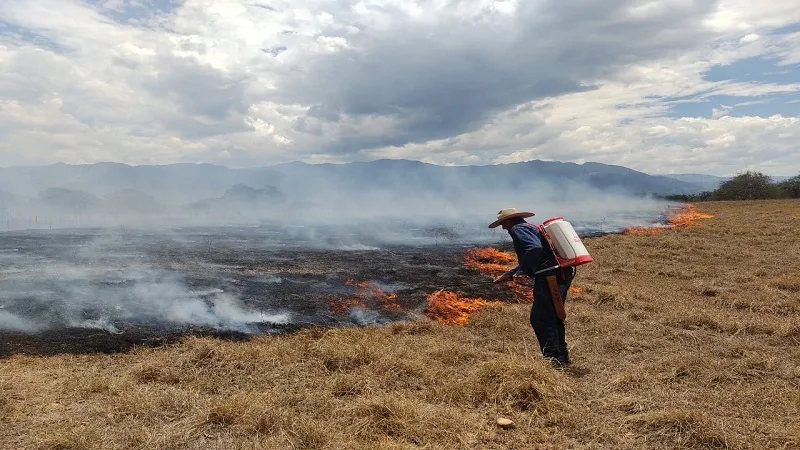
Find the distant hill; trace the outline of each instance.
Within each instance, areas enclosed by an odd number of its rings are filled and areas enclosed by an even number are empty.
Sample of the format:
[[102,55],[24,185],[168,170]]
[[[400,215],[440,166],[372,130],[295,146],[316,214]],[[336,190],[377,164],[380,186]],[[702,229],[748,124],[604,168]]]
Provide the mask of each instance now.
[[730,177],[724,177],[702,174],[670,174],[664,176],[671,178],[698,186],[704,191],[712,191],[718,188],[721,183],[730,179]]
[[24,205],[24,199],[19,196],[9,192],[0,189],[0,214],[8,214],[18,208]]
[[668,195],[699,193],[703,190],[700,186],[664,176],[654,176],[620,166],[592,163],[583,164],[541,161],[481,166],[442,166],[407,160],[379,160],[341,164],[309,164],[296,162],[265,167],[236,169],[207,164],[178,164],[159,166],[131,166],[114,163],[83,165],[54,164],[49,166],[0,168],[0,219],[6,219],[6,228],[18,228],[34,224],[62,226],[209,225],[268,223],[288,223],[298,229],[326,225],[381,227],[391,222],[438,223],[449,220],[480,221],[495,214],[497,208],[510,206],[533,207],[542,215],[567,214],[577,219],[632,214],[654,206],[647,194]]
[[230,212],[250,208],[270,208],[283,205],[287,197],[276,188],[272,186],[262,189],[258,189],[242,184],[236,184],[225,192],[221,197],[201,200],[193,203],[189,205],[189,209],[196,211],[215,212]]
[[[579,191],[589,189],[637,194],[678,194],[699,192],[703,189],[697,184],[665,176],[654,176],[620,166],[592,163],[583,164],[537,161],[498,165],[446,167],[406,160],[380,160],[342,164],[307,164],[298,162],[258,168],[236,169],[207,164],[178,164],[159,166],[132,166],[115,163],[102,163],[87,165],[56,164],[47,166],[0,168],[0,189],[16,195],[36,197],[49,189],[59,189],[48,194],[52,201],[58,201],[59,195],[77,205],[112,196],[130,199],[137,196],[136,204],[145,205],[157,199],[159,203],[185,205],[210,199],[232,200],[238,195],[261,195],[273,189],[291,200],[300,200],[327,195],[378,195],[382,193],[405,193],[417,195],[433,195],[455,199],[467,197],[477,191],[531,190],[531,195],[547,191],[555,195],[560,190]],[[74,198],[80,190],[96,198]],[[229,190],[238,184],[240,191]],[[254,191],[240,190],[245,186]]]
[[240,181],[241,173],[232,169],[206,164],[179,164],[160,166],[133,166],[117,163],[101,163],[82,165],[70,165],[60,163],[52,165],[0,168],[0,189],[19,195],[34,197],[46,189],[55,188],[89,192],[93,195],[101,197],[123,191],[135,191],[153,196],[166,203],[182,202],[191,199],[217,196]]
[[77,190],[51,187],[42,191],[39,195],[38,199],[43,205],[66,212],[74,211],[77,212],[88,212],[98,207],[100,203],[100,199],[88,192]]
[[123,189],[109,193],[102,198],[101,209],[119,215],[132,215],[153,214],[160,213],[166,210],[167,206],[157,200],[155,196],[146,193],[131,189]]

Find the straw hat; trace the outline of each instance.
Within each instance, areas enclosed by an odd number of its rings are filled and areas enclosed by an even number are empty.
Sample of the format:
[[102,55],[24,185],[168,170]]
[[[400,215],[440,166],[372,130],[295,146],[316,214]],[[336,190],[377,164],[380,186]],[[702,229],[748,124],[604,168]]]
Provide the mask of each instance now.
[[498,226],[502,222],[505,220],[515,218],[526,218],[534,216],[535,214],[531,212],[519,212],[514,208],[506,208],[498,212],[497,216],[497,220],[493,222],[489,225],[489,228],[494,228]]

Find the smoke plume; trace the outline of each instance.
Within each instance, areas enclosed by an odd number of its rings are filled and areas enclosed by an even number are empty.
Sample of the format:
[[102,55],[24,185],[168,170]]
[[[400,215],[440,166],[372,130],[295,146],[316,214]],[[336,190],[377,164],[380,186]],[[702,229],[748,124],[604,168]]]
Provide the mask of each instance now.
[[[0,187],[0,217],[5,219],[0,251],[0,331],[33,332],[62,327],[96,328],[119,333],[127,326],[192,327],[255,332],[271,325],[293,323],[297,318],[257,287],[288,282],[266,272],[244,284],[233,275],[219,275],[216,265],[256,264],[271,253],[294,250],[381,252],[400,245],[433,251],[440,246],[483,245],[507,241],[505,231],[486,228],[501,208],[511,207],[536,212],[535,223],[560,215],[573,224],[580,234],[611,232],[652,223],[668,203],[615,186],[598,188],[585,177],[515,175],[510,168],[455,170],[415,165],[398,167],[382,164],[372,166],[335,167],[289,166],[278,169],[233,172],[204,166],[204,177],[175,174],[152,178],[155,170],[96,176],[87,168],[84,176],[48,175],[44,167],[36,178],[29,172],[17,186],[6,179]],[[372,310],[353,308],[350,319],[357,324],[380,321]],[[227,255],[225,264],[209,262],[221,254]]]
[[190,287],[184,275],[155,266],[141,250],[126,248],[120,237],[102,237],[60,250],[49,248],[47,256],[20,252],[7,253],[0,274],[2,293],[0,300],[0,330],[24,332],[33,332],[62,327],[95,328],[117,333],[126,325],[143,325],[159,327],[195,327],[251,333],[259,331],[259,324],[284,324],[290,321],[289,313],[275,311],[263,311],[246,306],[232,294],[218,288],[199,289]]

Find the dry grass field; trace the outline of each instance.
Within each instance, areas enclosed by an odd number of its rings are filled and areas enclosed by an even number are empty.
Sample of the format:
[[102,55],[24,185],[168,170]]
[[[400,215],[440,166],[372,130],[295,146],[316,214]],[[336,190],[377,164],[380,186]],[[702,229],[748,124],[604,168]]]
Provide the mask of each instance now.
[[[414,322],[362,329],[311,329],[288,335],[234,342],[211,338],[190,338],[174,345],[110,355],[13,356],[0,361],[0,449],[403,449],[407,448],[476,449],[590,448],[639,449],[709,448],[800,449],[800,200],[697,204],[698,211],[714,216],[683,229],[604,236],[585,240],[596,261],[580,269],[575,283],[582,291],[567,298],[567,337],[574,363],[569,370],[557,371],[541,360],[528,320],[529,305],[491,302],[472,315],[464,326],[443,324],[423,317]],[[511,429],[496,426],[500,416],[515,421]]]

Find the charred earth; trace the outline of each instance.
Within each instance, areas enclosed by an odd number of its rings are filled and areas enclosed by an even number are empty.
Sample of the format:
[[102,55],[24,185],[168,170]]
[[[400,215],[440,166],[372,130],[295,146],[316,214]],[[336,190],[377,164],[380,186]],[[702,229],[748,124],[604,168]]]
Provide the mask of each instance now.
[[[0,345],[0,358],[18,353],[35,354],[118,352],[137,346],[152,346],[173,342],[187,335],[208,335],[232,339],[247,339],[252,335],[290,332],[309,327],[342,327],[381,324],[412,318],[424,312],[427,294],[447,286],[487,281],[491,279],[464,264],[464,253],[472,246],[459,240],[453,229],[431,228],[419,231],[418,242],[380,244],[356,235],[350,242],[339,236],[279,236],[277,230],[265,228],[181,229],[170,233],[129,230],[72,230],[13,232],[4,235],[0,245]],[[500,286],[484,284],[453,289],[462,294],[512,301],[514,293]],[[353,245],[353,241],[371,243]]]

